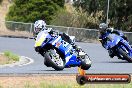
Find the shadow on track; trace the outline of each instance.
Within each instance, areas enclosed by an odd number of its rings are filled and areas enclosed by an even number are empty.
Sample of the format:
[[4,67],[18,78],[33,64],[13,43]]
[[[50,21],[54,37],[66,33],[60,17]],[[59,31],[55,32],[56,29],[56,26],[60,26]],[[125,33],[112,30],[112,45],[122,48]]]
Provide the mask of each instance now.
[[51,69],[47,69],[45,70],[33,70],[36,71],[48,71],[46,72],[50,71],[55,72],[61,72],[66,70],[59,71],[53,70],[55,69],[51,70],[53,69],[49,70]]
[[100,63],[130,63],[128,62],[124,60],[125,61],[104,61]]

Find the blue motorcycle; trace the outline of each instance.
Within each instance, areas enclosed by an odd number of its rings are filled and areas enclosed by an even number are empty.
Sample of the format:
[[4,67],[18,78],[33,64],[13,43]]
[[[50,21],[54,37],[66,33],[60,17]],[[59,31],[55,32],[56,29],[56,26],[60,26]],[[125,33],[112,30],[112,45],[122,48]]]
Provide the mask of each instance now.
[[49,34],[49,33],[45,31],[41,31],[37,36],[36,38],[35,45],[35,51],[42,55],[44,58],[44,63],[47,67],[51,67],[55,69],[56,70],[63,70],[65,68],[73,67],[77,66],[81,66],[82,69],[87,70],[91,67],[91,61],[88,55],[80,48],[79,47],[78,52],[74,49],[72,45],[65,41],[64,41],[60,35],[56,33],[57,34],[53,36]]
[[[128,41],[127,41],[122,37],[118,35],[113,33],[113,34],[109,32],[105,32],[101,37],[99,40],[104,43],[102,43],[104,47],[104,48],[108,50],[109,54],[112,55],[111,57],[117,56],[119,59],[126,60],[131,63],[132,63],[132,50],[131,46],[130,46]],[[121,32],[120,33],[121,35],[125,35]]]

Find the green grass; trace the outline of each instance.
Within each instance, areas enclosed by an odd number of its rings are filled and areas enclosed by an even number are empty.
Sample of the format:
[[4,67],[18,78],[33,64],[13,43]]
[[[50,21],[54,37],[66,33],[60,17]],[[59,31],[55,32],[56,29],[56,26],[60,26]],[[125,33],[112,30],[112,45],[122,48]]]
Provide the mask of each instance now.
[[24,86],[24,88],[38,88],[36,86],[32,85],[30,84],[32,83],[27,82]]
[[61,84],[63,83],[59,84],[60,83],[56,84],[52,83],[40,82],[39,86],[35,86],[32,84],[31,83],[27,83],[24,87],[25,88],[132,88],[132,83],[128,84],[86,84],[82,86],[81,86],[77,84],[72,83],[74,84]]
[[68,84],[67,85],[65,84],[58,84],[60,83],[56,84],[50,83],[41,82],[39,86],[39,88],[74,88]]
[[15,61],[19,61],[19,56],[9,51],[5,51],[4,54],[4,55],[10,59],[11,60]]

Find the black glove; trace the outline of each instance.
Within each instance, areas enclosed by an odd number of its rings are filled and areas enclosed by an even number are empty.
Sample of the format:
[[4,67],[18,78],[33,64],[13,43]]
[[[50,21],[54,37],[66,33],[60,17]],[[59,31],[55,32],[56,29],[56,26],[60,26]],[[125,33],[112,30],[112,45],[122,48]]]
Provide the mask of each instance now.
[[51,34],[54,34],[55,31],[51,30],[51,31],[47,33]]

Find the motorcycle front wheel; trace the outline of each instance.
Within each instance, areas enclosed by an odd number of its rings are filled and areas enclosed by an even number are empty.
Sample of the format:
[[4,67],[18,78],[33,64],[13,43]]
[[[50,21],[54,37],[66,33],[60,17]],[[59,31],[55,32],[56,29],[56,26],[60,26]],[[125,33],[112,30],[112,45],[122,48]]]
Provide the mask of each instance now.
[[58,71],[63,70],[65,66],[65,61],[63,60],[55,49],[49,49],[51,50],[47,50],[49,51],[44,54],[45,59],[46,63],[47,61],[49,66],[50,64],[50,68],[51,67]]

